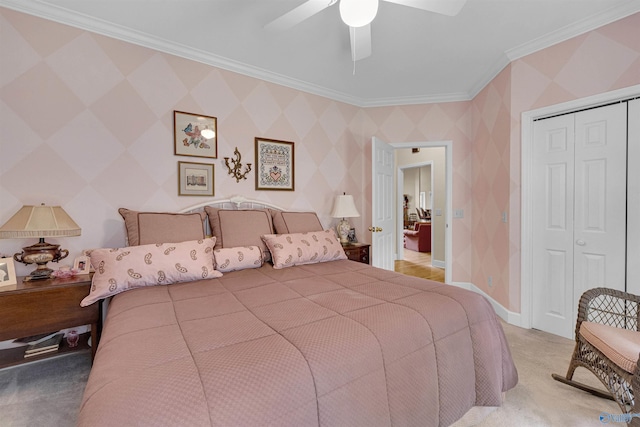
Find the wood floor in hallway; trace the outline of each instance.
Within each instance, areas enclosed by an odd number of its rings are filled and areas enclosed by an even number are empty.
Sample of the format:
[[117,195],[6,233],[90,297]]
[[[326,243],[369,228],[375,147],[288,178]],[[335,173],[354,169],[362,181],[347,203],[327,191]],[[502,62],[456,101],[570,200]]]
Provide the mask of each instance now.
[[404,249],[404,260],[396,260],[394,268],[396,272],[398,272],[409,275],[428,279],[440,282],[444,282],[445,270],[441,268],[433,267],[431,263],[431,253],[423,253]]

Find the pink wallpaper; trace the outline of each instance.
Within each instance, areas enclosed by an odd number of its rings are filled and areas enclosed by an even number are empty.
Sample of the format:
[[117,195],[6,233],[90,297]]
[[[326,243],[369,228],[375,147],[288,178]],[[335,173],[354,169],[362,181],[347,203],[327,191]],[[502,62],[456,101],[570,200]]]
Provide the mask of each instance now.
[[[22,204],[60,204],[82,226],[82,236],[58,241],[76,257],[84,248],[124,245],[123,224],[116,211],[118,207],[175,211],[200,202],[200,197],[177,197],[177,161],[209,162],[214,164],[216,199],[241,194],[293,209],[317,211],[325,227],[336,223],[329,215],[334,196],[344,191],[353,194],[362,216],[351,220],[361,241],[371,241],[366,230],[371,220],[371,136],[390,142],[453,140],[453,207],[465,210],[465,218],[453,220],[453,281],[472,282],[509,310],[519,311],[519,225],[520,141],[519,118],[522,111],[640,83],[640,13],[513,62],[498,75],[473,101],[373,108],[359,108],[2,8],[0,8],[0,61],[1,155],[0,170],[0,223],[4,223]],[[226,173],[222,159],[238,147],[245,161],[253,161],[253,140],[257,136],[296,142],[296,192],[255,192],[253,175],[239,183]],[[172,116],[174,109],[218,117],[218,160],[173,156]],[[0,240],[0,253],[11,254],[33,241]],[[509,223],[500,222],[501,212],[508,211]],[[30,268],[17,264],[18,274],[26,274]],[[493,276],[493,287],[487,287],[486,277]]]

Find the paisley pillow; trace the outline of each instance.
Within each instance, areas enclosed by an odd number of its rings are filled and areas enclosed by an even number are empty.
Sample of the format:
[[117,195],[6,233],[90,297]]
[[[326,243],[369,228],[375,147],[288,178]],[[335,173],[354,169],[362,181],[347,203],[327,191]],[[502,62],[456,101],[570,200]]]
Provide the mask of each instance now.
[[152,244],[111,249],[109,248],[92,250],[90,254],[91,263],[95,270],[89,295],[82,300],[80,305],[84,307],[104,298],[132,289],[146,286],[163,285],[187,281],[221,277],[222,273],[215,269],[213,250],[215,243],[215,238],[173,243]]
[[273,264],[275,269],[279,269],[296,265],[310,264],[343,259],[347,259],[345,252],[336,235],[333,229],[303,233],[281,234],[273,234],[261,236],[263,240],[271,252]]
[[258,246],[243,246],[245,247],[219,248],[214,250],[214,255],[216,263],[216,270],[223,272],[227,272],[241,270],[251,268],[260,268],[263,264],[263,254],[262,249]]

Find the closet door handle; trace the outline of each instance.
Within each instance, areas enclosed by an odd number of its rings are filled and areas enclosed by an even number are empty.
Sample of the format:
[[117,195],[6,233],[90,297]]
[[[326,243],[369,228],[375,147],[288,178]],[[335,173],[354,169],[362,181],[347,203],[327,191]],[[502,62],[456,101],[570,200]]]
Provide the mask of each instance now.
[[578,239],[575,243],[580,246],[585,246],[586,244],[586,242],[584,240]]

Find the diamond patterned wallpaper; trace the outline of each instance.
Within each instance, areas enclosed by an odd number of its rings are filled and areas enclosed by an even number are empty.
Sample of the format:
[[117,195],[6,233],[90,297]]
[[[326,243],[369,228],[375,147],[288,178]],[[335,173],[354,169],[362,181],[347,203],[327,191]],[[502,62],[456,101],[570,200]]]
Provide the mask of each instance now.
[[[509,310],[519,311],[519,253],[520,113],[524,111],[640,83],[640,18],[638,14],[520,59],[503,70],[473,101],[391,107],[359,108],[17,12],[0,7],[0,144],[0,223],[4,223],[22,204],[60,204],[82,226],[82,236],[58,241],[76,257],[85,248],[124,245],[124,230],[117,208],[175,211],[203,201],[198,197],[177,197],[177,161],[211,162],[215,165],[216,199],[241,194],[292,209],[317,211],[325,227],[336,223],[329,215],[334,196],[344,191],[353,194],[362,216],[353,220],[359,239],[369,241],[371,190],[371,136],[391,142],[453,140],[453,207],[465,210],[465,218],[453,220],[453,281],[472,282]],[[237,146],[246,162],[253,161],[253,140],[258,136],[296,142],[296,192],[255,192],[253,174],[239,184],[225,172],[222,157],[231,155]],[[218,117],[218,159],[200,159],[173,155],[173,109]],[[0,240],[0,253],[11,254],[33,241]],[[508,212],[510,221],[506,224],[499,222],[502,211]],[[17,264],[18,274],[26,274],[30,268]],[[486,276],[493,275],[494,287],[486,287]]]

